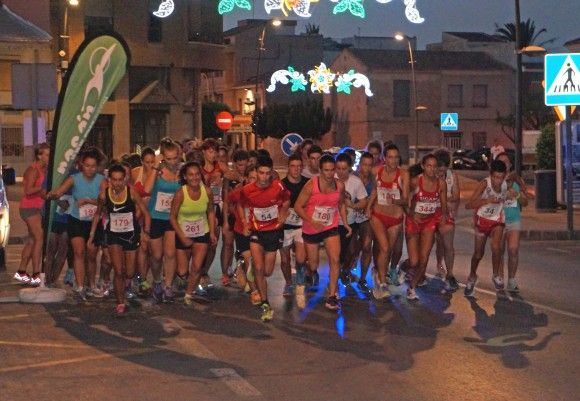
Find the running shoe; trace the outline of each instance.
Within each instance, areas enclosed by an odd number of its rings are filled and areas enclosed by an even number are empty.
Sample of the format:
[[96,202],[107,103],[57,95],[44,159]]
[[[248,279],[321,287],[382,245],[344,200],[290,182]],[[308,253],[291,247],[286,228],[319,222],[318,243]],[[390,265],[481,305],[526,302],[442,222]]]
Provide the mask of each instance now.
[[205,297],[209,294],[208,293],[205,287],[200,284],[199,284],[194,291],[196,295],[200,296],[201,297]]
[[87,295],[88,297],[97,298],[99,299],[104,297],[105,296],[103,291],[99,288],[95,287],[92,287],[87,291]]
[[414,301],[419,299],[414,288],[408,288],[406,298],[410,301]]
[[227,275],[222,275],[221,279],[221,283],[222,287],[229,287],[231,285],[230,281],[230,277]]
[[77,289],[73,289],[73,298],[78,302],[83,302],[87,300],[87,295],[85,289],[82,287],[78,287]]
[[427,285],[428,283],[428,281],[426,277],[422,277],[424,278],[417,284],[417,287],[422,287]]
[[138,293],[141,297],[145,298],[151,295],[152,289],[151,285],[147,279],[141,279],[141,280],[138,287]]
[[173,303],[175,299],[175,296],[172,288],[170,287],[172,286],[166,286],[164,289],[162,298],[164,303]]
[[376,291],[373,287],[373,296],[377,299],[381,299],[389,297],[391,294],[389,291],[389,286],[385,283],[381,283]]
[[261,319],[263,322],[267,322],[272,320],[274,312],[273,311],[270,306],[268,302],[263,302],[261,305],[262,314],[261,315]]
[[30,280],[28,284],[32,286],[40,286],[41,284],[41,282],[40,273],[34,273],[30,278]]
[[396,286],[400,286],[401,285],[401,281],[399,279],[399,270],[396,268],[392,269],[390,269],[388,275],[388,282],[392,285]]
[[125,289],[125,299],[127,299],[129,301],[134,301],[137,299],[137,295],[133,290],[131,287]]
[[467,297],[473,297],[476,283],[477,282],[477,278],[473,279],[468,279],[464,291],[464,295]]
[[152,294],[154,299],[158,302],[162,302],[163,298],[163,294],[164,292],[162,284],[159,282],[154,282],[153,288],[153,292]]
[[118,304],[115,309],[115,313],[118,317],[122,316],[126,314],[126,305],[124,304]]
[[74,273],[74,269],[70,268],[68,268],[63,279],[63,283],[72,287],[74,284],[74,277],[75,279]]
[[503,290],[505,286],[503,278],[499,276],[494,276],[492,279],[493,283],[497,292]]
[[437,267],[437,271],[435,275],[437,278],[443,281],[444,281],[446,276],[447,272],[446,268],[442,265],[438,265]]
[[358,283],[359,289],[364,293],[369,293],[370,291],[370,289],[366,281],[366,280],[361,279]]
[[252,292],[251,291],[250,297],[251,303],[256,306],[261,304],[262,302],[261,297],[258,291],[256,290]]
[[295,280],[297,285],[301,285],[305,284],[305,280],[304,267],[302,266],[296,266]]
[[286,297],[292,297],[293,295],[294,289],[292,284],[286,284],[283,291],[283,296]]
[[185,276],[181,276],[177,274],[176,275],[173,284],[175,288],[176,291],[183,291],[186,289],[187,285],[187,275]]
[[333,311],[336,311],[341,309],[341,305],[340,302],[336,296],[330,296],[326,298],[325,306],[326,308]]
[[25,271],[18,271],[14,274],[13,278],[23,284],[29,284],[31,280],[31,278],[29,274]]
[[349,270],[347,269],[342,269],[340,273],[340,279],[344,287],[345,286],[349,286],[351,283],[352,285],[352,277]]
[[193,307],[194,303],[193,301],[193,297],[191,294],[187,294],[187,292],[184,296],[183,300],[184,306],[189,307]]
[[510,292],[519,293],[520,291],[519,287],[515,278],[510,278],[509,280],[508,278],[507,289]]
[[449,278],[448,276],[445,282],[445,290],[449,292],[452,292],[457,290],[458,288],[459,290],[459,285],[455,277],[454,276],[450,276]]

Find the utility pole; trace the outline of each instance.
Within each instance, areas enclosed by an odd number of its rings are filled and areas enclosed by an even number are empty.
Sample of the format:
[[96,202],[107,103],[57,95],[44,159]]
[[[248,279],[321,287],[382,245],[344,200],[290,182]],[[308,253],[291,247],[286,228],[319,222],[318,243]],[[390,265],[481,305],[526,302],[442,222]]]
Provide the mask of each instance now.
[[515,42],[516,64],[516,96],[515,119],[514,146],[515,144],[515,170],[518,175],[521,175],[522,157],[522,119],[523,115],[522,70],[522,55],[521,32],[520,0],[515,0]]

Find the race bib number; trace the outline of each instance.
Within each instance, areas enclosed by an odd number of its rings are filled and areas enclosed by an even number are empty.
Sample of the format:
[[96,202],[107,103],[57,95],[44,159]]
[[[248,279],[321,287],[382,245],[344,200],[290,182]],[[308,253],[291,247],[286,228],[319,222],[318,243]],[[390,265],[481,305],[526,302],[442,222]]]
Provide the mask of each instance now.
[[434,214],[437,210],[439,206],[439,204],[431,202],[417,202],[415,206],[415,212],[421,214]]
[[314,210],[313,216],[313,220],[326,226],[330,225],[336,212],[336,209],[331,207],[326,207],[316,206]]
[[216,204],[220,203],[222,200],[222,187],[219,185],[211,185],[210,187],[213,197],[213,203]]
[[186,237],[191,238],[196,238],[205,235],[205,225],[204,219],[200,219],[193,221],[184,221],[181,223],[181,227]]
[[134,230],[133,219],[133,213],[129,212],[127,213],[110,213],[110,231],[117,233],[123,233],[130,232]]
[[477,212],[478,216],[486,219],[495,221],[499,221],[500,219],[502,208],[502,203],[496,204],[487,204],[479,208]]
[[285,222],[285,223],[289,225],[298,226],[302,225],[302,220],[298,215],[293,208],[289,208],[289,214]]
[[385,206],[392,205],[394,200],[400,200],[400,190],[396,188],[390,188],[379,187],[377,190],[377,201],[379,205]]
[[270,207],[264,208],[254,208],[253,212],[255,217],[258,222],[266,222],[277,219],[278,217],[278,207],[279,206],[275,205]]
[[173,202],[174,194],[170,193],[158,192],[156,201],[155,206],[155,211],[163,213],[169,213],[171,208],[172,200]]
[[80,220],[85,221],[87,221],[92,220],[96,212],[97,208],[97,206],[90,204],[86,204],[80,207],[79,208],[79,214]]

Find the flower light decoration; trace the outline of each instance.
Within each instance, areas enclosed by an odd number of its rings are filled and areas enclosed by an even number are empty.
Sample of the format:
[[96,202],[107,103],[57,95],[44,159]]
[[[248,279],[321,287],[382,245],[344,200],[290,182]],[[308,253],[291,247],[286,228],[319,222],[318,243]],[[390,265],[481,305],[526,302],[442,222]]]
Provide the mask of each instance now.
[[[296,15],[303,18],[311,18],[310,8],[311,4],[319,2],[319,0],[264,0],[264,9],[269,14],[274,10],[281,10],[284,15],[288,16],[291,11]],[[364,6],[364,0],[329,0],[336,4],[333,9],[333,15],[344,13],[348,11],[351,15],[362,18],[366,18],[366,12]],[[236,7],[244,9],[251,10],[253,5],[247,0],[218,0],[218,11],[220,15],[233,11]],[[420,13],[416,5],[417,0],[403,0],[405,7],[405,13],[406,17],[410,22],[418,24],[422,23],[426,20],[421,17]],[[385,4],[392,2],[392,0],[376,0],[378,3]]]
[[174,1],[172,0],[163,0],[160,4],[158,8],[158,10],[152,12],[153,15],[159,18],[164,18],[168,17],[174,12],[175,6]]
[[[347,72],[342,74],[333,72],[323,63],[308,71],[311,93],[318,93],[331,94],[331,87],[336,87],[336,93],[351,94],[351,87],[358,88],[364,88],[365,94],[369,97],[373,96],[369,79],[366,75],[356,72],[352,69]],[[296,70],[292,67],[289,67],[285,70],[278,70],[273,73],[270,80],[270,84],[266,90],[271,93],[275,91],[278,83],[283,85],[292,84],[291,89],[292,92],[305,91],[308,83],[304,74]]]

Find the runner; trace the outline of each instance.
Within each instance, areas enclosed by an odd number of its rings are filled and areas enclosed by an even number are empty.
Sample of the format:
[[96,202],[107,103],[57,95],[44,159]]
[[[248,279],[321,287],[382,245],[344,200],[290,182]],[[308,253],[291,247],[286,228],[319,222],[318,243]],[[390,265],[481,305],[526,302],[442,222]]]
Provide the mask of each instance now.
[[368,202],[366,189],[360,178],[352,173],[352,158],[348,153],[344,152],[339,154],[336,158],[336,178],[345,186],[344,200],[347,210],[347,224],[352,229],[349,235],[344,222],[341,218],[338,226],[341,244],[339,260],[341,269],[340,278],[344,286],[350,285],[352,281],[351,271],[352,265],[352,258],[349,254],[352,237],[358,235],[358,225],[356,221],[357,212],[364,212]]
[[[348,266],[356,266],[360,255],[360,277],[358,281],[359,289],[365,293],[370,291],[366,279],[372,256],[373,234],[369,218],[366,213],[366,210],[355,210],[355,222],[358,226],[358,230],[353,233],[349,251],[350,259],[347,263]],[[374,160],[372,155],[367,152],[363,152],[360,159],[358,170],[355,174],[360,178],[365,188],[368,200],[370,200],[372,193],[376,186],[376,179],[372,172]]]
[[385,153],[385,152],[382,147],[380,142],[376,141],[372,141],[367,144],[367,152],[369,152],[373,157],[374,163],[374,167],[380,167],[383,163],[382,157]]
[[423,157],[421,164],[423,173],[411,181],[410,190],[413,195],[411,199],[409,213],[406,218],[405,225],[410,268],[414,270],[407,292],[407,300],[417,300],[416,287],[425,283],[425,274],[430,254],[433,246],[435,233],[439,228],[442,221],[448,220],[447,205],[447,189],[445,180],[437,177],[437,159],[432,153]]
[[[14,274],[14,278],[21,283],[36,286],[41,284],[40,272],[41,270],[43,239],[44,234],[42,223],[43,217],[44,199],[46,195],[46,189],[43,185],[50,154],[50,148],[45,142],[37,146],[34,150],[35,161],[26,169],[23,178],[23,196],[20,201],[19,208],[20,217],[26,224],[28,232],[28,238],[21,254],[21,261],[18,271]],[[27,272],[27,266],[32,259],[32,277]]]
[[[373,296],[378,299],[386,298],[390,295],[386,281],[388,264],[402,227],[404,212],[403,208],[407,206],[409,194],[409,180],[407,171],[403,170],[399,167],[400,154],[396,145],[392,144],[384,148],[384,165],[375,169],[376,185],[367,208],[367,214],[371,216],[371,225],[375,241],[378,247],[378,253],[375,258],[375,267],[373,271]],[[396,270],[390,270],[391,283],[395,284],[397,274]]]
[[508,255],[508,277],[507,290],[511,292],[519,292],[520,290],[515,278],[517,271],[519,260],[520,234],[521,228],[521,207],[527,206],[528,202],[525,185],[522,180],[514,171],[509,155],[505,153],[501,153],[496,156],[496,160],[502,161],[506,165],[507,175],[506,182],[508,189],[508,199],[504,205],[505,223],[504,234],[504,238],[502,242],[501,261],[500,267],[498,272],[494,272],[493,282],[497,290],[503,289],[504,285],[504,256],[506,248]]
[[304,243],[302,237],[302,220],[296,213],[294,209],[294,204],[304,185],[308,182],[307,178],[301,175],[302,167],[302,160],[300,154],[292,154],[288,160],[288,171],[287,175],[282,181],[285,187],[290,193],[290,202],[288,216],[284,224],[284,240],[282,249],[280,251],[281,260],[280,261],[281,269],[286,282],[283,293],[283,296],[287,297],[292,296],[293,291],[292,283],[291,260],[291,251],[294,250],[295,259],[296,281],[297,285],[304,285],[305,257],[306,259]]
[[490,176],[481,181],[468,202],[466,208],[475,210],[474,219],[475,231],[474,240],[475,244],[474,251],[471,261],[471,269],[464,292],[465,297],[473,296],[477,279],[477,270],[479,263],[484,256],[487,239],[491,237],[492,264],[494,275],[499,272],[502,255],[502,239],[505,225],[504,204],[507,199],[514,200],[517,195],[513,189],[508,193],[508,187],[505,181],[507,169],[504,162],[497,160],[493,160],[490,165]]
[[303,168],[307,167],[309,163],[309,158],[308,153],[310,149],[314,144],[313,140],[308,138],[305,138],[300,144],[296,152],[300,154],[302,161]]
[[[147,205],[150,199],[150,193],[145,191],[144,184],[149,176],[156,173],[154,168],[156,163],[155,151],[150,147],[144,147],[141,152],[141,166],[132,169],[131,173],[133,186],[146,205]],[[139,295],[144,296],[150,295],[151,290],[151,286],[147,278],[149,267],[149,246],[144,237],[146,234],[141,231],[141,245],[138,249],[137,254],[138,278],[139,284]],[[157,277],[158,281],[161,279]]]
[[[202,172],[204,183],[211,189],[214,206],[216,222],[216,229],[215,234],[219,239],[220,233],[220,229],[223,225],[223,215],[222,211],[223,205],[222,197],[223,181],[224,175],[228,170],[228,166],[217,161],[218,151],[219,147],[218,142],[212,139],[206,139],[202,145],[204,160],[202,167]],[[201,277],[199,292],[203,295],[207,287],[211,285],[210,279],[208,273],[215,257],[217,244],[211,243],[206,254],[206,258],[202,270],[202,279]],[[222,279],[221,284],[224,286],[229,286],[228,266],[222,266]]]
[[[235,222],[233,227],[235,243],[236,247],[237,269],[238,280],[245,291],[250,293],[250,298],[253,305],[260,305],[262,300],[255,284],[251,263],[250,242],[249,235],[245,235],[243,222],[245,217],[247,219],[249,215],[249,209],[243,208],[244,215],[239,215],[237,206],[240,202],[243,186],[239,186],[229,192],[227,197],[228,203],[228,210],[234,210],[235,214]],[[255,183],[257,179],[256,167],[247,169],[247,184]],[[242,282],[247,279],[247,291],[246,285]]]
[[311,145],[308,151],[308,164],[303,167],[302,174],[304,177],[309,178],[319,175],[320,172],[319,167],[319,161],[322,155],[322,149],[317,145]]
[[[230,277],[229,268],[232,264],[234,252],[234,233],[233,229],[235,224],[235,208],[231,208],[227,200],[230,192],[236,188],[243,186],[246,182],[246,173],[248,162],[248,153],[244,150],[236,150],[233,155],[234,170],[230,172],[224,179],[223,188],[223,214],[222,247],[220,256],[222,269],[222,282],[229,286]],[[237,272],[237,277],[243,279],[243,284],[242,288],[246,286],[242,275]]]
[[119,164],[113,164],[108,170],[108,187],[100,192],[97,209],[93,218],[89,236],[89,242],[93,241],[97,228],[100,224],[102,213],[106,214],[105,238],[114,271],[114,287],[117,304],[115,311],[118,316],[125,314],[126,310],[125,299],[125,291],[130,292],[132,281],[135,271],[136,253],[140,245],[141,229],[138,220],[141,215],[145,224],[143,230],[146,236],[149,231],[151,223],[150,216],[144,203],[137,191],[126,184],[127,169]]
[[201,170],[201,166],[195,162],[188,162],[180,169],[180,178],[185,184],[176,193],[172,203],[170,218],[171,224],[176,234],[176,243],[178,271],[183,272],[189,272],[189,277],[183,303],[188,306],[193,306],[193,292],[199,283],[201,276],[201,269],[210,243],[214,244],[218,241],[215,232],[215,210],[213,206],[212,192],[203,184]]
[[[93,217],[97,209],[97,202],[104,176],[96,171],[102,160],[102,155],[96,148],[89,148],[80,155],[80,172],[70,176],[57,188],[46,196],[51,199],[58,199],[71,189],[72,207],[68,222],[67,230],[74,253],[74,270],[76,283],[75,296],[81,301],[86,300],[86,296],[103,297],[102,291],[96,287],[96,257],[98,249],[95,245],[101,244],[103,240],[103,228],[100,224],[96,229],[92,241],[89,241]],[[89,291],[84,288],[86,275],[88,277]]]
[[303,233],[310,276],[318,275],[317,271],[319,263],[319,244],[323,241],[329,263],[329,295],[326,300],[325,307],[331,310],[337,310],[342,308],[337,296],[337,287],[340,270],[340,240],[338,230],[339,216],[345,223],[346,236],[352,235],[352,230],[348,223],[346,206],[344,200],[344,184],[335,178],[335,161],[331,155],[324,155],[319,159],[320,176],[316,176],[306,183],[299,195],[294,205],[295,212],[303,219]]
[[[151,227],[149,244],[150,264],[154,282],[153,289],[153,296],[159,302],[174,302],[174,296],[172,285],[176,269],[175,233],[169,221],[171,206],[175,193],[180,187],[178,172],[180,163],[178,146],[174,142],[164,141],[161,145],[161,161],[155,169],[156,173],[148,176],[144,185],[144,192],[151,194],[148,207],[151,218]],[[162,267],[164,275],[162,277]]]
[[[456,173],[449,168],[451,160],[450,154],[447,150],[441,149],[433,153],[438,161],[438,177],[446,180],[447,192],[447,203],[448,219],[442,222],[440,228],[436,233],[437,276],[445,281],[445,287],[446,291],[456,291],[459,287],[458,283],[453,273],[455,254],[454,246],[455,224],[455,220],[460,201],[460,191],[458,178]],[[445,267],[442,265],[445,260]]]
[[[276,254],[283,242],[283,231],[282,226],[287,217],[290,198],[290,194],[279,180],[272,180],[273,163],[271,157],[259,156],[257,162],[257,182],[243,186],[240,202],[237,207],[239,216],[243,216],[244,234],[250,235],[250,249],[254,264],[254,271],[256,283],[261,297],[262,321],[271,321],[273,313],[268,300],[267,283],[266,278],[270,276],[275,268]],[[244,215],[244,207],[249,207],[249,216],[247,220]]]

